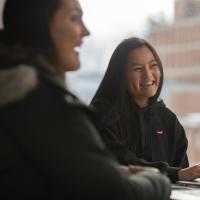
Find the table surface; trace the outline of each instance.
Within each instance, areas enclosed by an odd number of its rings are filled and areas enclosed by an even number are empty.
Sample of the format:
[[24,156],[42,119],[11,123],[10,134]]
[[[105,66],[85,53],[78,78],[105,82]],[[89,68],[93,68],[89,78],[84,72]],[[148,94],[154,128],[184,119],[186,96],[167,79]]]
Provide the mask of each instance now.
[[188,186],[182,186],[174,184],[172,184],[172,190],[170,198],[172,200],[200,200],[200,187],[194,186],[196,187]]

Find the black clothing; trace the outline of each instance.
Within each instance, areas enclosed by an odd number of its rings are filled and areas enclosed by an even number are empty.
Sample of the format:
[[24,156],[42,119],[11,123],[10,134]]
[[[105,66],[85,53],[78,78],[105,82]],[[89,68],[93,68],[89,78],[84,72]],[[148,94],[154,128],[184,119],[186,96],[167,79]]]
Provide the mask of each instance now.
[[169,182],[167,178],[158,174],[151,174],[147,172],[141,173],[135,176],[127,177],[119,172],[117,162],[110,156],[97,132],[93,118],[92,111],[85,106],[73,95],[63,87],[58,76],[53,73],[44,66],[36,62],[34,63],[22,55],[14,54],[9,51],[9,54],[0,55],[0,158],[1,162],[0,169],[0,199],[36,199],[76,199],[80,198],[87,199],[120,199],[151,200],[169,199],[170,189]]
[[[116,157],[121,164],[127,164],[142,165],[153,166],[159,168],[163,172],[167,172],[172,181],[174,182],[178,180],[178,170],[183,167],[183,168],[188,167],[188,159],[186,154],[187,146],[188,142],[186,137],[185,132],[182,126],[179,122],[175,114],[168,109],[164,104],[163,101],[159,101],[148,106],[143,108],[139,108],[139,107],[133,104],[130,105],[130,112],[133,117],[131,117],[138,120],[136,122],[130,118],[130,128],[132,136],[130,143],[134,144],[134,135],[136,131],[138,131],[140,135],[140,143],[141,151],[136,150],[134,151],[132,146],[128,145],[122,141],[120,133],[120,124],[119,122],[120,114],[116,113],[114,106],[111,106],[106,100],[100,99],[92,103],[96,110],[99,122],[99,127],[101,135],[103,139],[107,146]],[[140,130],[137,130],[136,130],[138,126]]]

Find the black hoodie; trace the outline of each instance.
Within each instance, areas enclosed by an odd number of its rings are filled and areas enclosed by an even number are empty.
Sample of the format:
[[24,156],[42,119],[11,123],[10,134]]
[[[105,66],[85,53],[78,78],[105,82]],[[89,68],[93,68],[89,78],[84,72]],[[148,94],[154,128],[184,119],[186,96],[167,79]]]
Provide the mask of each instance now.
[[[163,101],[158,101],[147,106],[143,108],[139,108],[138,106],[131,104],[130,108],[130,112],[132,116],[132,119],[130,119],[130,129],[132,136],[132,144],[134,144],[134,136],[138,131],[140,135],[139,145],[140,149],[139,151],[134,151],[132,147],[127,145],[122,141],[120,131],[120,121],[119,123],[120,114],[113,110],[111,111],[112,106],[106,101],[98,99],[93,104],[94,108],[95,107],[99,121],[99,127],[101,135],[103,139],[107,146],[118,160],[122,164],[130,165],[128,164],[139,165],[152,166],[160,169],[162,172],[167,173],[173,183],[178,180],[178,169],[188,167],[189,164],[186,152],[188,143],[184,130],[182,126],[179,122],[175,114],[166,107]],[[105,118],[105,112],[107,117]]]

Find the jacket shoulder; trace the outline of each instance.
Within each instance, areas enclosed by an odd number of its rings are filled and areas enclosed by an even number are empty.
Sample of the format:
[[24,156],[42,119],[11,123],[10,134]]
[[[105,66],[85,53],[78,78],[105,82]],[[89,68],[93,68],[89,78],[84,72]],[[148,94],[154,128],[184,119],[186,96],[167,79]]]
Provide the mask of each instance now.
[[4,69],[0,71],[0,106],[3,106],[8,104],[13,103],[22,99],[31,91],[38,86],[38,77],[36,69],[29,65],[21,64],[17,66],[9,69]]

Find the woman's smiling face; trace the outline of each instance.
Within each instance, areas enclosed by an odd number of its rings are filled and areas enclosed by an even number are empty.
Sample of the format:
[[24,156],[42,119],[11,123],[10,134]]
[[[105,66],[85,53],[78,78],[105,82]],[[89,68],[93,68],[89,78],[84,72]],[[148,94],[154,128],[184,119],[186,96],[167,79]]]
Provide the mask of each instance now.
[[147,106],[149,98],[154,96],[156,93],[158,89],[160,82],[161,74],[159,65],[150,49],[146,47],[140,47],[142,48],[138,48],[131,51],[128,57],[127,67],[128,69],[128,89],[137,105],[141,107]]
[[78,48],[81,46],[83,37],[90,35],[82,20],[82,15],[83,15],[81,7],[78,1],[76,0],[62,0],[59,8],[55,14],[50,24],[50,31],[54,46],[56,50],[59,63],[57,64],[56,69],[60,72],[62,73],[66,71],[74,70],[78,69],[80,65]]

